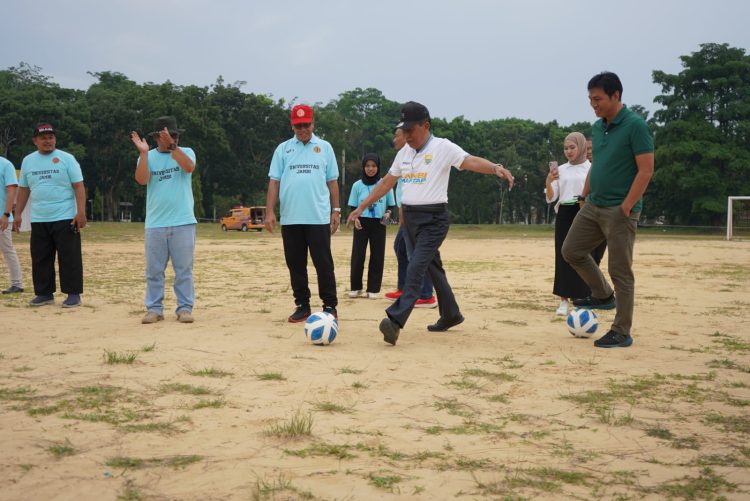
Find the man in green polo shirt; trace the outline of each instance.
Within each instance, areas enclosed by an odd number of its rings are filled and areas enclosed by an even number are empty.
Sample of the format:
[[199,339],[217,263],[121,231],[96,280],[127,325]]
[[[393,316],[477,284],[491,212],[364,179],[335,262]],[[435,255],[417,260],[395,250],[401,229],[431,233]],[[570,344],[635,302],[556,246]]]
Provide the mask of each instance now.
[[[632,344],[631,330],[634,306],[634,277],[632,269],[633,250],[638,220],[641,212],[642,197],[654,172],[654,147],[651,133],[643,118],[628,109],[621,101],[623,88],[617,74],[605,71],[593,77],[588,84],[589,101],[599,120],[594,124],[592,132],[594,164],[590,170],[581,195],[586,201],[576,217],[563,245],[562,252],[564,258],[591,288],[592,296],[574,300],[573,304],[580,308],[616,309],[616,314],[610,330],[602,337],[594,342],[595,346],[604,348],[627,347]],[[591,256],[591,251],[606,239],[609,250],[608,270],[614,286],[614,291]]]

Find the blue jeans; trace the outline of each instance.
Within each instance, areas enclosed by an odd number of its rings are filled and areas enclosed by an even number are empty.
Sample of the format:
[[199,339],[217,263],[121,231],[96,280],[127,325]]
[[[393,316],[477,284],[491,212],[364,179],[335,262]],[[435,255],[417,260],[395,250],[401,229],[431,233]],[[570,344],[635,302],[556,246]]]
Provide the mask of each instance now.
[[175,275],[174,290],[177,301],[176,312],[184,311],[191,312],[194,304],[193,258],[194,254],[196,224],[183,225],[171,227],[149,228],[145,230],[146,276],[146,290],[145,305],[148,310],[163,315],[163,302],[165,286],[165,271],[170,257]]

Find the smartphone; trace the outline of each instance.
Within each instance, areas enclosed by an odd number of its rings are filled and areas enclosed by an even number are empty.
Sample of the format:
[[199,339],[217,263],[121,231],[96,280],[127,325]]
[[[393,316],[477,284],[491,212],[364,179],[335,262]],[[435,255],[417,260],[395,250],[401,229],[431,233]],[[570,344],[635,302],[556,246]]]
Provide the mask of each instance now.
[[549,169],[550,173],[556,173],[558,169],[558,162],[556,161],[550,161],[549,164]]

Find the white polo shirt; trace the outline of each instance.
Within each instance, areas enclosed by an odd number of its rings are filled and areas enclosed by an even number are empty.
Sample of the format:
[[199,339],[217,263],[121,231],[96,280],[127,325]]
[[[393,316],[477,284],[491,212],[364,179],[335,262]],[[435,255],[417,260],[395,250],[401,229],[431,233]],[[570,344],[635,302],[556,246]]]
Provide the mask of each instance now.
[[458,169],[468,155],[462,148],[447,139],[430,136],[426,144],[418,151],[407,144],[398,152],[389,171],[392,176],[401,177],[402,188],[402,197],[401,202],[405,205],[424,205],[442,203],[447,203],[449,197],[447,193],[451,166]]

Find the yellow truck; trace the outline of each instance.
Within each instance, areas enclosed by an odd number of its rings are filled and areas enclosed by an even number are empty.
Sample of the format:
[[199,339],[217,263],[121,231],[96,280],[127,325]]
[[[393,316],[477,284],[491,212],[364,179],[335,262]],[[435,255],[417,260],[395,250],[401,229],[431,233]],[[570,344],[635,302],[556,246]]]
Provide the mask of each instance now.
[[221,230],[225,232],[229,230],[237,230],[246,232],[250,230],[262,231],[264,227],[266,207],[245,207],[239,206],[231,209],[221,220]]

